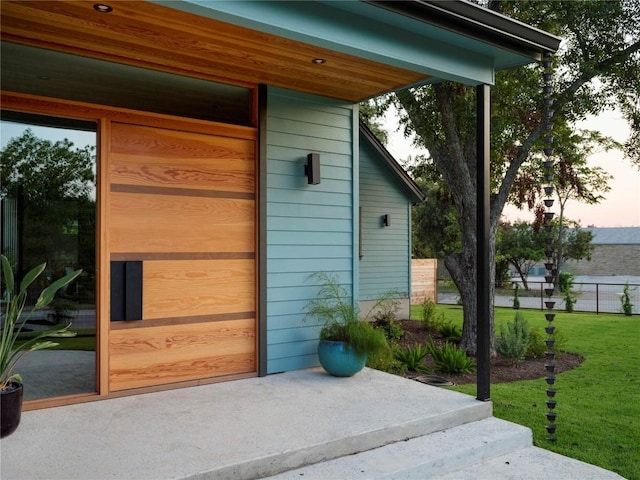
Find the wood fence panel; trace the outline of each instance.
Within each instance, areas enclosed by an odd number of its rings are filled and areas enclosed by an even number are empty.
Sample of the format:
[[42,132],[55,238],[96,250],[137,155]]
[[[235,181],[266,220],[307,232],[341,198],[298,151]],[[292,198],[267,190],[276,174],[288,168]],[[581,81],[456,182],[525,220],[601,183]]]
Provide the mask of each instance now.
[[418,304],[422,303],[427,299],[437,302],[437,259],[412,259],[412,289],[411,304]]

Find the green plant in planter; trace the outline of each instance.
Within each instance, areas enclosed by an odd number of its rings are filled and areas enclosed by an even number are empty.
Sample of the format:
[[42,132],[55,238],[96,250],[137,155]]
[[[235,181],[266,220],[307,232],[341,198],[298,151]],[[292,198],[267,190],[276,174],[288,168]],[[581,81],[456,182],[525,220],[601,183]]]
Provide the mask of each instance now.
[[375,328],[368,320],[372,312],[383,309],[396,302],[397,294],[393,291],[379,298],[365,316],[361,318],[359,309],[354,303],[348,292],[339,282],[337,276],[319,272],[311,276],[321,280],[322,284],[316,297],[310,300],[305,309],[306,313],[305,317],[315,317],[323,323],[320,333],[320,340],[325,340],[343,342],[348,344],[360,355],[372,355],[389,348],[383,331]]
[[28,352],[49,348],[58,344],[44,339],[53,336],[74,336],[73,332],[68,331],[71,323],[56,325],[41,331],[33,332],[23,343],[19,338],[28,320],[36,310],[44,308],[52,302],[58,290],[71,282],[80,274],[81,270],[74,271],[55,281],[41,292],[35,304],[27,314],[23,315],[27,297],[27,289],[45,269],[46,262],[34,268],[25,275],[16,293],[16,281],[7,257],[1,255],[2,268],[4,281],[4,311],[2,317],[2,331],[0,341],[0,390],[5,390],[11,388],[13,383],[23,381],[18,373],[13,373],[13,369],[16,363],[22,355]]

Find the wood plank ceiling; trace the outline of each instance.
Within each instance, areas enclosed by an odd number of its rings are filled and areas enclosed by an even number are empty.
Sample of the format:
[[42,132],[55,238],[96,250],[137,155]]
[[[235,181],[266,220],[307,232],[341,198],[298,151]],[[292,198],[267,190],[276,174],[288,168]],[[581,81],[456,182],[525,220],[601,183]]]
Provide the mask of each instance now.
[[[2,40],[210,80],[226,83],[249,86],[262,83],[345,100],[354,103],[425,79],[424,74],[409,71],[280,37],[179,11],[155,4],[137,1],[119,1],[110,3],[114,10],[109,13],[100,13],[93,8],[95,2],[79,1],[12,1],[2,0],[1,5],[2,25],[1,34]],[[321,64],[312,63],[315,58],[323,58],[326,62]]]

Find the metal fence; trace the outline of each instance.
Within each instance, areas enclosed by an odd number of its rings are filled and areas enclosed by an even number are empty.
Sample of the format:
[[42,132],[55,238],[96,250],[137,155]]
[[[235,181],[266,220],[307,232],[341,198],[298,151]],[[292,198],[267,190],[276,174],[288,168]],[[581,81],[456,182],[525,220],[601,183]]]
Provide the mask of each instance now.
[[[572,311],[579,312],[616,313],[623,313],[622,306],[622,297],[625,284],[605,283],[574,283],[571,292],[575,299]],[[528,281],[529,290],[525,290],[520,286],[518,293],[520,308],[545,310],[544,301],[549,299],[544,292],[546,284],[542,282]],[[448,285],[444,287],[439,286],[438,297],[438,303],[451,304],[458,303],[459,297],[455,288]],[[631,304],[633,304],[632,311],[634,315],[640,314],[640,284],[635,284],[628,283],[628,290]],[[508,307],[513,307],[514,291],[496,290],[495,306]],[[566,311],[564,296],[557,288],[551,299],[556,302],[555,311]]]

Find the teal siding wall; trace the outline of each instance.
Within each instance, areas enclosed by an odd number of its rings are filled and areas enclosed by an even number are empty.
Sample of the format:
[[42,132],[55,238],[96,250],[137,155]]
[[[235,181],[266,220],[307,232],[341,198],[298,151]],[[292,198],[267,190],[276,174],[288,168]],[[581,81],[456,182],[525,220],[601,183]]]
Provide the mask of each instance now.
[[[382,294],[391,290],[397,290],[404,293],[403,297],[408,297],[410,292],[410,202],[405,189],[385,162],[377,157],[378,153],[361,136],[360,143],[360,199],[362,230],[362,257],[359,262],[360,268],[359,291],[360,301],[376,299]],[[391,224],[387,227],[383,226],[382,217],[385,213],[391,215]]]
[[[267,276],[267,374],[318,365],[316,352],[319,327],[313,319],[303,321],[305,304],[318,293],[317,282],[309,276],[320,271],[336,273],[347,288],[353,289],[354,235],[354,174],[353,165],[358,163],[353,146],[357,144],[357,132],[354,137],[354,106],[338,101],[269,87],[267,102],[267,175],[266,182]],[[309,186],[304,171],[307,154],[313,152],[320,153],[321,171],[321,184]]]

